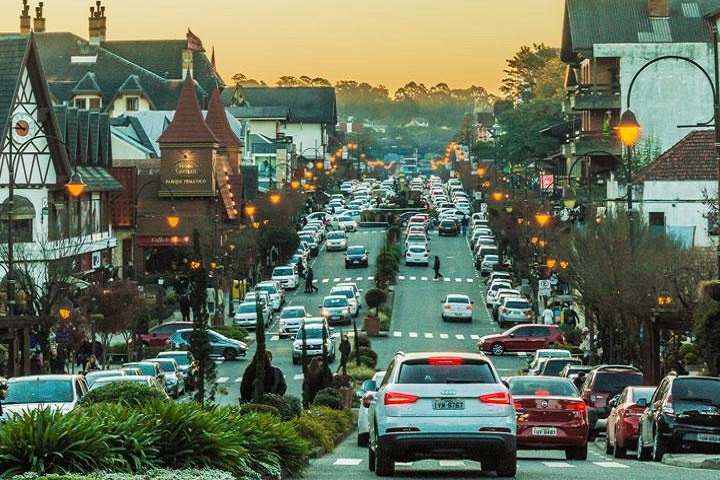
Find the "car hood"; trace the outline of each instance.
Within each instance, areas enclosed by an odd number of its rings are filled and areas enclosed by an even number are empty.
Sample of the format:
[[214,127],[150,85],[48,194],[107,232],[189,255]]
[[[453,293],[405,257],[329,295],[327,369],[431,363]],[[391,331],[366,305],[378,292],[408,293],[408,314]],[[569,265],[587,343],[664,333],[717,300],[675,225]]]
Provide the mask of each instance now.
[[504,335],[500,334],[492,334],[488,335],[482,336],[480,338],[481,343],[483,341],[487,341],[497,339],[504,338]]
[[64,414],[69,412],[74,408],[75,404],[71,402],[50,402],[46,403],[36,403],[14,404],[2,404],[3,417],[8,417],[14,414],[21,414],[30,412],[41,409],[48,408],[52,410],[57,410]]

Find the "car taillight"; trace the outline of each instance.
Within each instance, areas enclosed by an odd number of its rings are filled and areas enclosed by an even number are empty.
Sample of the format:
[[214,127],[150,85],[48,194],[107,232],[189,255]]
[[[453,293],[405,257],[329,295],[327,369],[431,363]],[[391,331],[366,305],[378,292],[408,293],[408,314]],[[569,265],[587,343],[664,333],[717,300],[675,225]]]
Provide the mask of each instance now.
[[416,402],[419,397],[415,395],[396,392],[386,392],[384,398],[384,405],[396,405],[411,404]]
[[513,403],[510,396],[507,392],[496,392],[492,393],[486,394],[479,396],[479,400],[483,403],[499,405],[509,405]]
[[375,392],[368,392],[363,395],[362,400],[362,404],[364,408],[369,408],[372,401],[375,397]]
[[447,304],[445,306],[444,304],[444,309],[451,309],[451,305]]
[[531,315],[532,311],[528,309],[529,310],[524,310],[523,313],[525,315],[529,315],[527,316]]
[[472,306],[471,305],[467,305],[466,308],[466,310],[472,310]]
[[446,356],[437,356],[428,358],[428,365],[460,365],[464,362],[462,357]]
[[523,407],[521,402],[514,402],[514,406],[515,410],[521,410]]
[[580,401],[581,402],[573,402],[566,405],[566,409],[576,411],[582,413],[586,411],[587,410],[587,406],[584,402]]

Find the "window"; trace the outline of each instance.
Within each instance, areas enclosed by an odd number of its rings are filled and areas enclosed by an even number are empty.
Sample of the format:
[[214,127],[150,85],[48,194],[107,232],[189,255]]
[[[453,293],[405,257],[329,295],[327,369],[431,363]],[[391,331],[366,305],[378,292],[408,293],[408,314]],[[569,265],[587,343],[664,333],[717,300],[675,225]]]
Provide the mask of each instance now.
[[126,111],[138,111],[139,109],[139,97],[127,97],[126,100]]
[[79,109],[84,110],[87,108],[87,103],[85,98],[78,98],[74,100],[75,106],[75,107]]
[[664,212],[649,212],[649,222],[650,226],[655,227],[665,227],[665,216]]
[[90,98],[89,101],[89,109],[92,110],[100,110],[101,108],[101,99],[99,98]]

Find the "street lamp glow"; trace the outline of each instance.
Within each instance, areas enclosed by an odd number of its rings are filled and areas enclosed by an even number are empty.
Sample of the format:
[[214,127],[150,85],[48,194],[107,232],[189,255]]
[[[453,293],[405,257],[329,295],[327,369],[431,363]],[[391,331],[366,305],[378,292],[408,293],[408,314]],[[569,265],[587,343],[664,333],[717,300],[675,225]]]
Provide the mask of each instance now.
[[492,201],[493,200],[497,202],[501,201],[505,196],[503,192],[499,191],[496,191],[491,194]]
[[71,177],[70,181],[66,185],[68,192],[74,197],[78,197],[85,191],[86,185],[83,181],[81,176],[76,170]]
[[480,178],[484,177],[486,173],[487,169],[484,167],[478,167],[476,170],[476,175]]
[[504,210],[508,213],[512,213],[513,209],[513,205],[509,203],[508,203],[504,206]]
[[616,127],[614,127],[622,143],[627,147],[635,145],[640,135],[640,126],[633,112],[628,109],[621,116],[620,121]]
[[548,258],[546,263],[547,267],[551,269],[554,268],[557,262],[557,260],[552,258]]
[[550,221],[551,217],[550,213],[544,212],[539,212],[535,214],[535,218],[538,224],[542,227],[543,227]]
[[245,211],[246,216],[251,218],[255,215],[256,211],[256,207],[255,206],[251,204],[247,204],[244,209]]
[[172,228],[176,228],[180,222],[180,218],[174,206],[172,206],[171,212],[166,218],[168,226]]
[[271,203],[271,204],[276,205],[280,203],[281,199],[280,193],[274,192],[269,195],[269,199]]
[[297,180],[292,180],[290,183],[291,188],[295,190],[299,188],[300,184],[301,183]]

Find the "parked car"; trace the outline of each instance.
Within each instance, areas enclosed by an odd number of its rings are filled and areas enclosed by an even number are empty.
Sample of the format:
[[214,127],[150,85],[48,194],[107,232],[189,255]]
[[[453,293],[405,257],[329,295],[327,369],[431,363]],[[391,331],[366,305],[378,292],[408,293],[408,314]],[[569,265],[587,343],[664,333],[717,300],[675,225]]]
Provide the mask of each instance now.
[[494,303],[499,290],[502,288],[509,289],[513,289],[510,281],[503,278],[499,278],[491,283],[488,288],[485,295],[485,302],[487,307],[491,308]]
[[541,348],[552,348],[566,343],[563,335],[559,327],[555,325],[545,325],[526,324],[513,327],[502,333],[482,336],[477,344],[479,350],[485,352],[489,352],[495,355],[501,355],[507,351],[534,351]]
[[122,368],[137,368],[141,370],[142,374],[146,376],[150,376],[156,379],[161,385],[165,385],[165,375],[159,364],[156,362],[143,360],[138,362],[129,362],[122,365]]
[[564,449],[567,460],[587,460],[588,430],[587,407],[570,380],[557,377],[524,376],[506,379],[514,404],[517,417],[517,449]]
[[243,303],[253,303],[253,304],[257,301],[255,296],[259,296],[259,300],[265,313],[265,317],[268,323],[271,322],[273,313],[273,307],[272,302],[267,292],[260,290],[262,291],[252,291],[247,293],[243,299]]
[[271,280],[275,281],[281,284],[284,289],[295,289],[299,284],[299,276],[296,268],[292,266],[278,266],[273,269],[271,277]]
[[364,246],[360,245],[346,247],[347,249],[345,255],[345,268],[360,267],[368,267],[368,252]]
[[611,408],[606,425],[606,454],[612,454],[617,458],[625,458],[628,449],[636,449],[639,432],[639,420],[656,388],[652,386],[637,387],[631,386],[625,388],[622,392],[609,400],[607,405]]
[[452,236],[457,236],[459,233],[459,228],[457,222],[453,219],[447,219],[449,220],[444,220],[439,223],[438,228],[438,235],[441,236],[445,235]]
[[89,390],[86,382],[82,375],[55,374],[51,375],[34,375],[9,378],[7,382],[8,387],[5,398],[2,402],[2,419],[6,419],[16,414],[20,415],[24,413],[44,408],[48,408],[66,413],[74,409],[77,403]]
[[278,282],[270,280],[271,281],[262,281],[256,285],[254,291],[259,292],[266,292],[269,296],[273,311],[279,311],[281,307],[284,302],[285,293],[282,287]]
[[641,386],[644,382],[643,373],[638,369],[628,365],[604,365],[596,367],[588,373],[580,391],[582,397],[588,406],[589,428],[589,437],[592,441],[599,432],[605,431],[610,408],[607,404],[608,400],[618,394],[627,386]]
[[166,392],[165,387],[152,376],[140,375],[130,375],[126,376],[121,376],[105,377],[97,380],[89,390],[95,390],[104,386],[119,382],[134,383],[145,385],[157,390],[163,394],[165,399],[169,401],[170,399]]
[[194,390],[199,382],[199,367],[191,352],[179,350],[177,351],[167,351],[159,352],[157,357],[161,359],[168,358],[174,359],[178,364],[183,375],[185,386],[188,390]]
[[[256,328],[258,319],[257,314],[257,304],[252,300],[251,302],[244,302],[239,305],[236,310],[233,319],[233,325],[253,330]],[[265,314],[263,312],[263,324],[267,327],[270,322],[268,320]]]
[[278,333],[280,338],[286,338],[296,333],[300,327],[303,320],[309,316],[309,315],[304,306],[300,305],[294,305],[290,306],[284,307],[279,317],[278,326]]
[[186,392],[184,376],[177,362],[172,358],[152,358],[147,360],[150,361],[157,362],[164,373],[165,380],[164,385],[166,393],[173,398],[177,398]]
[[370,406],[368,464],[370,471],[375,471],[378,476],[390,476],[394,474],[395,462],[410,462],[420,459],[467,459],[480,462],[483,470],[495,470],[498,477],[513,477],[517,469],[516,447],[516,419],[514,406],[507,389],[489,359],[483,354],[459,352],[397,352],[391,361],[385,377]]
[[331,324],[340,323],[351,324],[351,319],[350,308],[348,300],[345,296],[335,295],[324,297],[323,301],[318,305],[321,310],[321,316],[327,319],[328,323]]
[[561,349],[537,349],[532,357],[526,357],[529,364],[529,374],[537,374],[539,370],[538,367],[538,363],[541,358],[556,357],[567,358],[571,358],[571,353],[569,350]]
[[[305,323],[304,328],[300,328],[293,340],[292,357],[292,361],[295,366],[302,361],[303,341],[305,342],[305,351],[308,358],[322,356],[324,350],[327,361],[331,363],[335,360],[336,352],[335,341],[334,343],[335,335],[330,330],[326,322],[320,323]],[[323,345],[323,335],[325,342]]]
[[299,239],[306,242],[310,250],[310,255],[314,257],[319,254],[319,245],[317,240],[313,234],[306,232],[300,231],[298,237]]
[[[140,335],[140,341],[144,347],[161,347],[165,345],[168,338],[177,331],[184,328],[192,328],[192,322],[173,321],[158,325],[149,329],[148,333]],[[132,344],[134,340],[132,338],[128,341]]]
[[371,403],[375,398],[375,394],[385,375],[386,371],[379,371],[374,374],[372,378],[364,381],[359,391],[355,395],[360,397],[360,404],[358,409],[357,430],[357,445],[363,447],[367,447],[369,435],[368,413]]
[[429,266],[429,251],[427,246],[418,244],[411,244],[407,249],[405,253],[405,262],[406,266],[413,265],[418,265]]
[[442,305],[441,317],[443,321],[447,321],[451,319],[459,319],[471,322],[473,313],[473,303],[467,295],[461,294],[448,294],[442,302],[443,306]]
[[89,389],[92,388],[93,384],[98,380],[102,378],[112,377],[119,376],[125,376],[128,374],[122,369],[113,369],[109,370],[96,370],[85,373],[85,380]]
[[[210,355],[215,356],[220,356],[229,361],[235,360],[239,356],[245,356],[247,352],[247,346],[244,342],[226,337],[212,330],[208,330],[209,342],[211,350]],[[192,333],[193,329],[185,329],[179,331],[168,340],[168,344],[175,349],[188,348],[190,337]]]
[[348,241],[347,234],[343,231],[332,231],[327,234],[326,241],[326,251],[333,251],[338,250],[342,251],[347,249],[348,245]]
[[665,453],[686,452],[720,453],[720,378],[700,376],[678,376],[673,373],[663,378],[656,389],[639,421],[639,432],[637,452],[638,459],[644,460],[650,457],[657,462],[661,461]]
[[490,274],[496,267],[500,263],[500,259],[498,255],[490,254],[485,255],[480,264],[480,272],[482,276],[486,276]]
[[543,364],[541,370],[539,371],[539,375],[546,376],[560,376],[560,372],[565,368],[565,366],[574,364],[578,365],[582,364],[582,360],[579,358],[572,358],[560,357],[562,358],[549,357]]

